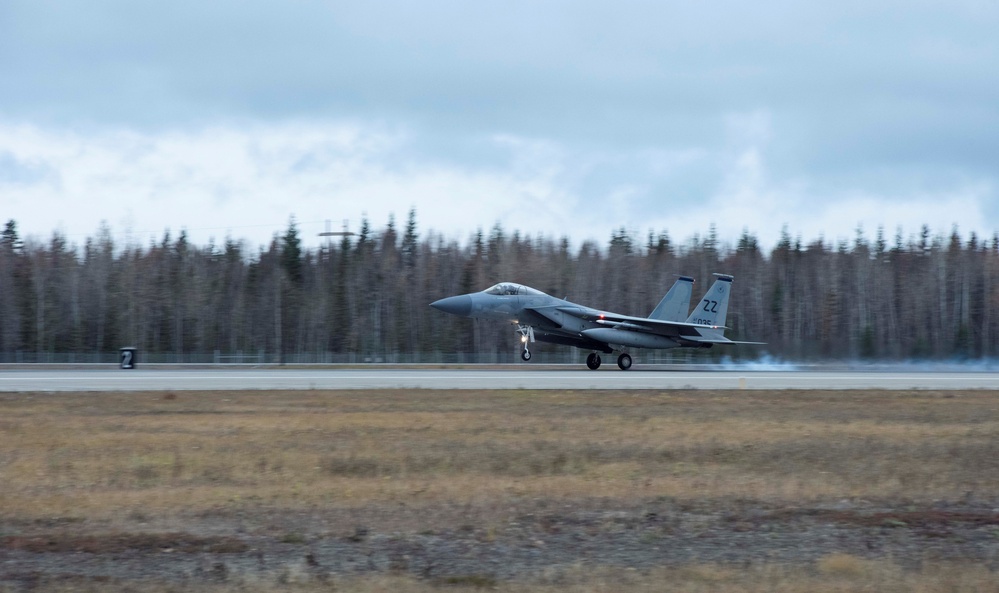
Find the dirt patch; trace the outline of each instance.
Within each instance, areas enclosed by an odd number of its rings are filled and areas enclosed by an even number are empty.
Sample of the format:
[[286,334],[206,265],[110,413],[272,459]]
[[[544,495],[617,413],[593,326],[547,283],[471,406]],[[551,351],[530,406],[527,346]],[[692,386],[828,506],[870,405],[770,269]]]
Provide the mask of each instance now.
[[200,537],[182,533],[108,533],[83,535],[57,534],[22,536],[9,536],[0,538],[0,549],[25,551],[35,553],[67,553],[114,554],[128,551],[227,554],[246,552],[250,547],[244,542],[232,537]]
[[191,586],[306,583],[399,576],[435,586],[491,588],[506,583],[559,585],[570,582],[582,567],[605,570],[650,575],[665,569],[682,571],[699,566],[742,572],[766,566],[863,574],[874,565],[917,574],[931,566],[962,562],[995,572],[999,549],[995,513],[984,507],[890,509],[880,503],[839,510],[800,508],[790,510],[749,501],[690,502],[652,499],[639,505],[623,505],[619,501],[591,500],[568,506],[522,501],[508,514],[489,506],[436,506],[420,509],[369,507],[346,510],[299,512],[260,509],[251,520],[237,516],[181,519],[181,525],[195,531],[225,531],[244,535],[211,537],[180,533],[37,534],[3,538],[4,567],[0,583],[23,584],[26,574],[41,578],[103,579],[115,583],[162,582]]

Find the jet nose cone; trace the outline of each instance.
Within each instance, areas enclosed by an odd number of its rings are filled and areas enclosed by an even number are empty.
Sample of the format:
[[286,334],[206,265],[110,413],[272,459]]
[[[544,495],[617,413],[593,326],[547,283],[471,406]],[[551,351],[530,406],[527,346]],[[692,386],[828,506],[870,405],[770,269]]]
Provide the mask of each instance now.
[[468,316],[472,308],[472,298],[468,295],[461,295],[444,298],[433,302],[430,306],[441,311],[452,314],[462,316]]

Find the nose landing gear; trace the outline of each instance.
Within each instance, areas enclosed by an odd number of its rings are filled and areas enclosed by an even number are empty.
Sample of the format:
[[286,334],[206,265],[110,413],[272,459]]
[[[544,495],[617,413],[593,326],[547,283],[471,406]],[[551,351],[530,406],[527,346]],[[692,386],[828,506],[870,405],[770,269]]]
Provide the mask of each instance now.
[[533,327],[529,326],[519,325],[517,330],[521,335],[521,341],[524,345],[524,349],[521,355],[522,360],[526,362],[531,360],[532,356],[529,347],[529,342],[535,342]]

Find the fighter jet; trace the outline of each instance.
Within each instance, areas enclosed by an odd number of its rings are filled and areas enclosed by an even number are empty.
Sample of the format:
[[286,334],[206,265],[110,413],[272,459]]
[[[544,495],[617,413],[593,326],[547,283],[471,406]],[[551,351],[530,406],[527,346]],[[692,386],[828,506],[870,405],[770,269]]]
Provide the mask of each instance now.
[[689,277],[680,277],[648,317],[634,317],[591,308],[551,296],[533,288],[512,282],[502,282],[480,292],[448,297],[433,302],[430,306],[447,313],[465,317],[509,321],[516,325],[524,347],[521,357],[525,362],[531,359],[530,344],[539,341],[571,346],[592,351],[586,358],[587,368],[597,370],[602,362],[600,354],[619,352],[617,363],[621,370],[630,370],[633,360],[626,348],[709,348],[716,344],[762,344],[758,342],[736,342],[723,337],[732,276],[716,273],[717,279],[691,313],[687,315],[694,279]]

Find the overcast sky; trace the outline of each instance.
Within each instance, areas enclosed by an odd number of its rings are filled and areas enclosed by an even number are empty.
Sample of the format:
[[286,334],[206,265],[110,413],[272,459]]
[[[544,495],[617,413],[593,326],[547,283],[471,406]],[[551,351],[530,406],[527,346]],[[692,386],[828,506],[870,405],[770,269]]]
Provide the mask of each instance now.
[[57,230],[80,243],[106,221],[117,239],[143,243],[184,228],[198,244],[240,237],[257,246],[284,230],[293,214],[309,246],[329,218],[337,230],[346,218],[354,231],[364,215],[379,230],[393,213],[400,225],[415,207],[421,234],[432,230],[460,241],[499,222],[508,231],[605,243],[622,226],[640,238],[665,230],[680,242],[715,225],[722,240],[734,243],[745,229],[772,247],[784,226],[804,240],[852,238],[859,225],[870,238],[881,225],[890,239],[900,227],[907,238],[926,223],[936,232],[993,236],[999,223],[999,2],[981,1],[700,2],[566,1],[345,2],[224,0],[171,2],[3,0],[0,4],[0,219],[16,219],[22,234],[46,240]]

